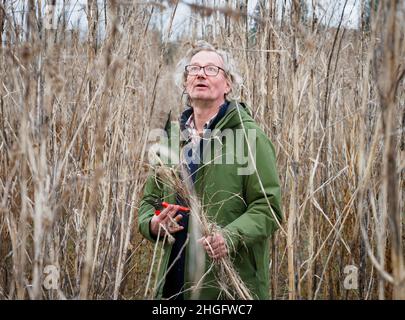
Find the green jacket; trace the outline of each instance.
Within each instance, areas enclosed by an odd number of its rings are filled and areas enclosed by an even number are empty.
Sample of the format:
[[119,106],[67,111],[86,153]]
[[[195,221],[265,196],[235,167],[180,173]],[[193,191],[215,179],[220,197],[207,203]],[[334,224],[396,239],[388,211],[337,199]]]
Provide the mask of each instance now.
[[[250,138],[250,154],[256,156],[255,160],[250,162],[250,169],[246,171],[248,165],[239,159],[236,152],[226,146],[232,139],[224,138],[219,145],[224,161],[200,166],[197,172],[195,184],[195,190],[205,209],[207,215],[226,231],[228,243],[232,243],[230,256],[235,268],[256,299],[269,299],[269,238],[276,230],[282,219],[280,204],[280,186],[277,172],[275,151],[271,142],[250,116],[245,105],[241,103],[231,102],[225,115],[216,125],[215,129],[232,131],[242,133],[239,137],[245,142]],[[170,203],[175,203],[175,194],[158,181],[152,172],[146,182],[139,210],[139,229],[142,235],[151,241],[156,241],[150,234],[149,223],[154,213],[153,200],[161,198]],[[215,277],[212,270],[204,278],[204,282],[199,299],[215,299],[219,297],[220,290],[215,284]],[[161,298],[164,281],[163,277],[167,268],[170,255],[171,245],[166,243],[158,276],[160,285],[156,293],[156,298]],[[238,140],[236,145],[243,148],[245,155],[249,154],[249,145]],[[229,157],[234,160],[232,165],[225,163],[225,158]],[[186,271],[188,267],[188,252],[186,247]],[[189,291],[185,291],[185,299],[190,298]],[[206,255],[206,269],[209,265],[208,256]],[[215,139],[216,134],[212,134],[211,138]],[[234,134],[234,138],[238,139],[238,134]],[[184,283],[189,283],[187,277]],[[241,169],[246,172],[241,174]]]

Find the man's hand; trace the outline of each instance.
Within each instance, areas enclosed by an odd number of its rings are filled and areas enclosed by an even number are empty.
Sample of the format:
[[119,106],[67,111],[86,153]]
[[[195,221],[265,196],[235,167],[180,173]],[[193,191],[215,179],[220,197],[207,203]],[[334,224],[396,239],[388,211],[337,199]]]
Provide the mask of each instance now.
[[226,242],[224,238],[221,233],[215,233],[215,234],[205,237],[202,238],[198,240],[203,246],[207,253],[211,258],[215,260],[220,259],[228,255],[228,251],[226,243]]
[[170,234],[175,233],[184,229],[183,226],[178,225],[178,223],[182,218],[181,214],[176,215],[177,210],[178,212],[179,206],[177,205],[170,205],[162,211],[159,215],[154,215],[150,222],[150,232],[155,236],[157,236],[159,232],[159,225],[161,225],[161,234],[164,234],[164,232],[169,232]]

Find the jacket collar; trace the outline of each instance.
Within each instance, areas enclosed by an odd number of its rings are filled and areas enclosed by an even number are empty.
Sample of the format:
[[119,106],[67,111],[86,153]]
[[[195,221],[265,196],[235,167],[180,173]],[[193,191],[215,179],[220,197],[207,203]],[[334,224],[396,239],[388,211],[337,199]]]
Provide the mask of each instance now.
[[[215,126],[223,117],[227,112],[230,102],[226,100],[220,107],[218,113],[211,119],[205,124],[206,128],[207,129],[211,129],[215,128]],[[191,106],[187,106],[187,107],[183,112],[180,117],[180,128],[182,131],[186,129],[191,116],[192,116],[193,112],[193,108]]]
[[[223,114],[219,115],[220,111],[215,118],[211,120],[210,129],[217,128],[217,129],[228,128],[232,128],[236,126],[241,124],[241,122],[253,122],[249,108],[246,104],[242,102],[232,101],[226,101],[227,107],[222,110]],[[193,108],[191,106],[187,106],[181,115],[179,119],[180,127],[180,131],[183,139],[186,140],[188,139],[182,133],[186,132],[186,123],[189,118],[193,112]]]

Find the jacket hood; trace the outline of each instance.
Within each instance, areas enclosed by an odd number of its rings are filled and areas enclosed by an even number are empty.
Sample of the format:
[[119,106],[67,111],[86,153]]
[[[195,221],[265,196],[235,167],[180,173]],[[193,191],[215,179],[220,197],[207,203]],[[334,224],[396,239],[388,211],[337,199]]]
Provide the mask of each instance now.
[[223,118],[220,120],[216,126],[216,129],[220,129],[233,128],[241,125],[241,123],[245,123],[254,122],[253,118],[251,117],[251,113],[247,105],[243,102],[231,101],[227,111]]

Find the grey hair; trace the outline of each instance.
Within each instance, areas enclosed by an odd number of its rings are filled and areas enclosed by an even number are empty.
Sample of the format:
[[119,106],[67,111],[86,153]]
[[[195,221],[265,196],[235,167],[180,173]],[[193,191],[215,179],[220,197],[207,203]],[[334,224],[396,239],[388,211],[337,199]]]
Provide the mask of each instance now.
[[242,78],[237,71],[237,68],[235,62],[230,53],[216,48],[211,44],[203,40],[199,40],[189,49],[184,57],[178,62],[174,76],[176,85],[181,89],[184,94],[185,90],[185,84],[187,77],[187,73],[185,72],[185,68],[190,62],[193,56],[199,52],[204,51],[209,51],[217,53],[222,59],[224,64],[224,68],[227,80],[230,82],[231,91],[226,95],[226,99],[231,99],[238,100],[240,97],[240,91],[242,84]]

